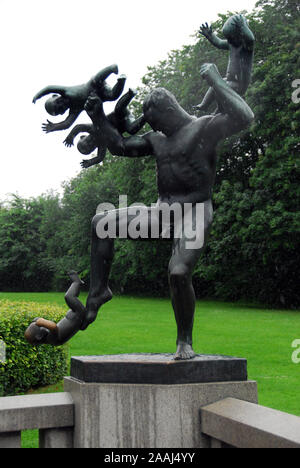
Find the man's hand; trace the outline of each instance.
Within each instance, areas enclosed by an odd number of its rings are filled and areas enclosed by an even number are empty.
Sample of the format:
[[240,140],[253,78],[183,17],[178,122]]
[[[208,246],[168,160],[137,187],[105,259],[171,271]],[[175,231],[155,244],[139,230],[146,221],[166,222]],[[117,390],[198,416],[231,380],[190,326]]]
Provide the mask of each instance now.
[[205,79],[211,86],[217,79],[222,78],[220,74],[216,65],[214,64],[203,64],[200,69],[200,74],[204,80]]
[[49,133],[55,131],[56,129],[56,124],[53,123],[48,120],[47,119],[47,123],[42,124],[42,129],[45,133]]
[[209,39],[212,36],[213,32],[212,27],[207,24],[209,23],[204,23],[206,24],[202,24],[199,31],[200,34]]

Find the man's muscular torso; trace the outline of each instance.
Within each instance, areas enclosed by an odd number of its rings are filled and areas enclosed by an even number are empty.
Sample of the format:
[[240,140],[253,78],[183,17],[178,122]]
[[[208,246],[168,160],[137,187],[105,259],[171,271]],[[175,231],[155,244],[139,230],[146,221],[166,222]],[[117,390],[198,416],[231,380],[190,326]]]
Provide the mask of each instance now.
[[173,202],[186,203],[190,203],[203,202],[211,198],[215,175],[217,155],[216,154],[216,145],[211,143],[210,139],[205,134],[205,129],[210,118],[205,117],[201,119],[191,119],[190,123],[186,125],[171,136],[167,137],[162,132],[151,132],[146,136],[153,149],[153,154],[156,158],[157,172],[157,182],[160,202],[175,203]]

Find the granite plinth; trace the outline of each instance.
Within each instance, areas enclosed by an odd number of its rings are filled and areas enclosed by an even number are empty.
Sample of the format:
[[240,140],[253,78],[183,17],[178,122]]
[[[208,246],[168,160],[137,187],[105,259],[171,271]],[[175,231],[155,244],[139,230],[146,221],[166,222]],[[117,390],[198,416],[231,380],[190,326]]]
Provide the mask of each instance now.
[[164,385],[201,383],[224,382],[247,381],[247,359],[226,356],[214,355],[198,355],[192,360],[174,361],[174,354],[123,354],[121,355],[83,356],[71,357],[71,377],[86,383],[107,383],[130,384],[153,384]]

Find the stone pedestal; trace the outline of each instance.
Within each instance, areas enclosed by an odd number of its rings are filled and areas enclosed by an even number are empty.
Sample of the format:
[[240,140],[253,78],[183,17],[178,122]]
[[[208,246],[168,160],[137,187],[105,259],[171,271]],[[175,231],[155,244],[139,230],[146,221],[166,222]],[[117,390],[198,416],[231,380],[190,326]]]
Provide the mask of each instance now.
[[201,433],[200,408],[211,403],[229,397],[257,403],[257,382],[247,381],[247,360],[229,357],[200,355],[188,361],[173,361],[173,355],[136,355],[102,356],[88,356],[71,358],[71,377],[65,378],[65,391],[71,393],[75,406],[75,423],[74,446],[80,448],[203,448],[208,446],[208,441]]

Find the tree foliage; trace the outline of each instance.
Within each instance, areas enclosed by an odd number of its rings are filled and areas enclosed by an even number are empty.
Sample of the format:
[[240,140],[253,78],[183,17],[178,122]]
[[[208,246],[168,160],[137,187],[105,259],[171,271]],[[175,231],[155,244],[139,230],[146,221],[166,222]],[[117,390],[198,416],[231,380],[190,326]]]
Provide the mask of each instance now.
[[[195,271],[195,284],[198,297],[211,296],[236,300],[243,298],[275,305],[296,306],[300,303],[297,280],[297,265],[299,261],[299,183],[299,105],[292,102],[292,81],[299,79],[300,23],[299,5],[291,0],[260,0],[252,13],[245,13],[256,38],[256,45],[253,78],[246,97],[256,116],[255,121],[250,129],[222,143],[219,148],[219,159],[214,194],[215,217],[209,244]],[[102,165],[84,172],[64,185],[64,194],[60,199],[55,193],[29,200],[14,197],[9,207],[2,204],[0,208],[0,283],[2,289],[65,289],[66,272],[69,268],[80,270],[88,286],[89,266],[90,222],[100,203],[109,202],[118,207],[119,195],[128,195],[128,204],[142,202],[148,205],[156,201],[155,161],[151,158],[127,159],[108,155]],[[227,53],[216,49],[196,32],[195,44],[171,51],[165,60],[149,68],[132,108],[139,115],[145,95],[153,88],[161,86],[174,93],[179,102],[189,113],[193,113],[193,106],[200,102],[208,87],[199,74],[200,66],[206,62],[216,63],[221,73],[225,74],[228,58]],[[170,243],[117,241],[114,267],[112,273],[112,286],[117,290],[134,293],[163,294],[167,287],[167,267],[171,249]],[[222,25],[233,12],[228,12],[212,25],[221,36]]]

